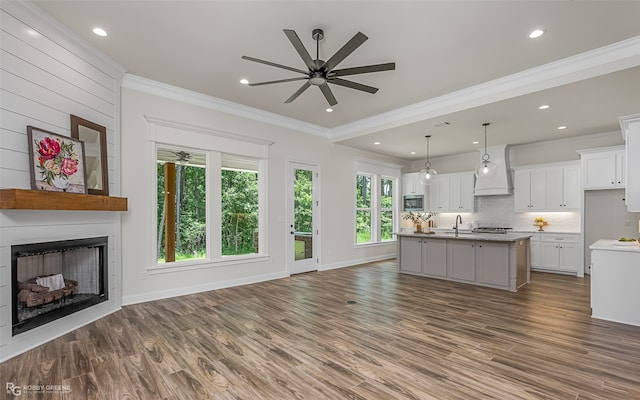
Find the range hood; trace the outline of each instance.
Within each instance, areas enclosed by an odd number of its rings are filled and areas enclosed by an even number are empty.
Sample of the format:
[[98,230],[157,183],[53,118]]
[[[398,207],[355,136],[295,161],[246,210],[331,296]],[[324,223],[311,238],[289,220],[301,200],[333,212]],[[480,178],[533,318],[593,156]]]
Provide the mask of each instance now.
[[[502,195],[508,195],[512,194],[512,189],[511,176],[509,164],[509,145],[504,144],[500,145],[489,146],[486,150],[490,157],[490,161],[496,164],[497,167],[494,174],[490,177],[484,176],[477,177],[475,185],[475,196]],[[484,149],[480,149],[480,162],[484,153]]]

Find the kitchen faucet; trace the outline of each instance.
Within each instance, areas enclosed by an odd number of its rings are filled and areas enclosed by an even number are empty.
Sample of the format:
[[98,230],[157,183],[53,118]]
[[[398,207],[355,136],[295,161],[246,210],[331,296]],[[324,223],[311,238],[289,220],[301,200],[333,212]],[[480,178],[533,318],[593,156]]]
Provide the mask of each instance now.
[[458,214],[456,218],[454,229],[455,229],[455,237],[458,237],[459,231],[459,222],[460,224],[462,223],[462,219],[461,215]]

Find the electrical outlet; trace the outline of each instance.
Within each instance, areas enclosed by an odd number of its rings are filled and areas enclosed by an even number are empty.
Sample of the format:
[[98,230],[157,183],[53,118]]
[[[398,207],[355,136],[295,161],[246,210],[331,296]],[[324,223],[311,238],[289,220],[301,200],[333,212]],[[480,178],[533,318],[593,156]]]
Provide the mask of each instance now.
[[631,221],[629,220],[625,220],[625,226],[631,226]]

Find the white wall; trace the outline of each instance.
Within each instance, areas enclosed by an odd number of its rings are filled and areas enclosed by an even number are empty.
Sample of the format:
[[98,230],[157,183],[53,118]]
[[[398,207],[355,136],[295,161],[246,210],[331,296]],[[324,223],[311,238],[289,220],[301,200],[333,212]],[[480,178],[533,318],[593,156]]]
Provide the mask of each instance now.
[[[154,83],[145,88],[136,78],[126,77],[122,88],[122,143],[123,195],[129,198],[129,212],[122,218],[123,250],[123,300],[125,304],[287,276],[286,241],[290,237],[286,228],[286,170],[288,161],[300,161],[320,165],[321,207],[320,234],[321,238],[320,269],[336,268],[396,256],[396,243],[362,247],[354,247],[354,181],[353,176],[354,160],[376,160],[381,162],[400,164],[398,160],[371,153],[366,153],[330,143],[324,138],[217,111],[213,105],[209,107],[202,95],[192,94],[198,98],[197,105],[189,102],[190,92]],[[154,156],[148,138],[149,126],[144,116],[161,118],[179,123],[198,126],[210,130],[270,141],[268,165],[268,259],[257,262],[243,262],[231,265],[159,273],[146,270],[152,262],[150,250],[154,242],[151,227],[155,222],[149,207],[155,186],[151,184]],[[177,97],[188,100],[177,101]]]
[[[111,213],[1,210],[0,215],[0,360],[9,358],[118,309],[120,305],[119,280],[120,239],[119,213]],[[94,51],[90,46],[76,39],[52,19],[28,2],[1,1],[0,6],[0,41],[2,49],[0,77],[0,188],[30,189],[27,124],[70,137],[70,113],[107,127],[108,137],[109,190],[112,194],[119,195],[119,90],[123,69]],[[13,337],[11,335],[11,245],[36,242],[82,238],[96,236],[109,236],[109,301]]]

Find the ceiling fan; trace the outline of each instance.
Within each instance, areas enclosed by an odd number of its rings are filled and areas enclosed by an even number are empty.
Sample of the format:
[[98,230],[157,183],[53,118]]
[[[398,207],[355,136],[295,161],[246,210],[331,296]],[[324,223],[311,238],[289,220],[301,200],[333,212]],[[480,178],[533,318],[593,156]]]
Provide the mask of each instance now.
[[373,94],[377,92],[378,88],[339,78],[345,76],[382,71],[395,70],[395,62],[342,69],[333,69],[368,39],[363,33],[359,32],[331,57],[327,61],[319,60],[319,41],[324,38],[324,30],[317,28],[312,31],[312,37],[316,42],[316,59],[312,59],[294,30],[284,29],[285,34],[308,68],[307,71],[243,55],[242,59],[248,60],[299,73],[305,76],[264,82],[249,83],[249,86],[256,86],[302,80],[307,81],[284,102],[291,103],[312,85],[318,86],[326,99],[331,106],[337,105],[337,101],[328,84],[329,83],[362,91]]

